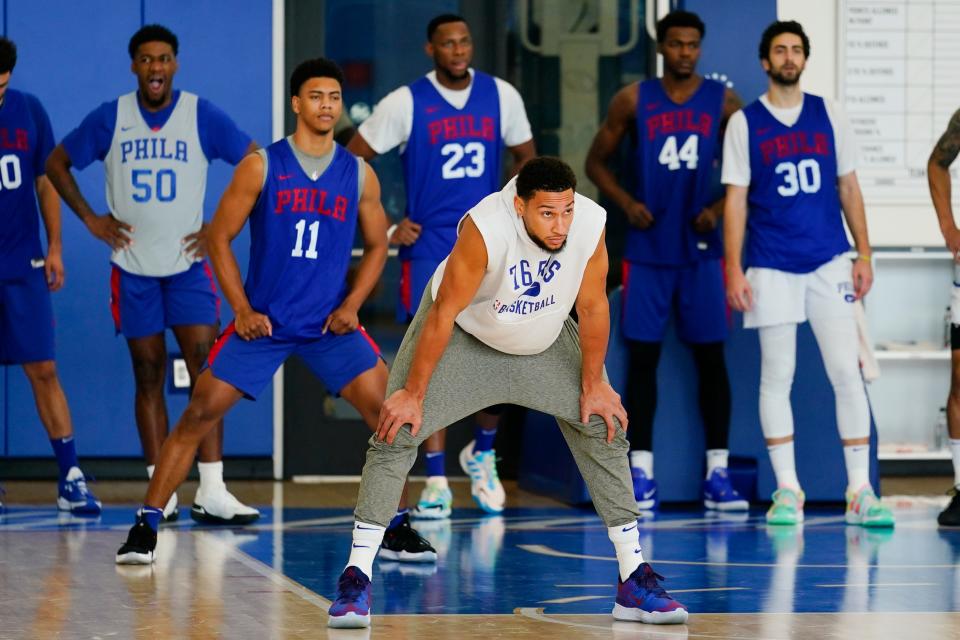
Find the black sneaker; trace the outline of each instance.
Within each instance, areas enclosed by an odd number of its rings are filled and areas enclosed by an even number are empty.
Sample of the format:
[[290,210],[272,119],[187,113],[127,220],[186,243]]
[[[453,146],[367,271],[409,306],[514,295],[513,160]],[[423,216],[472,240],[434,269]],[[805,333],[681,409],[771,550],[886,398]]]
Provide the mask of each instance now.
[[949,527],[960,527],[960,483],[948,491],[948,495],[952,495],[951,501],[944,511],[940,513],[937,520],[939,525]]
[[379,555],[383,559],[392,560],[400,562],[437,562],[437,553],[433,547],[411,527],[408,514],[404,514],[400,524],[385,531]]
[[155,550],[157,542],[157,532],[151,528],[142,515],[138,513],[136,522],[129,532],[127,540],[119,549],[116,556],[116,564],[150,565],[155,561]]

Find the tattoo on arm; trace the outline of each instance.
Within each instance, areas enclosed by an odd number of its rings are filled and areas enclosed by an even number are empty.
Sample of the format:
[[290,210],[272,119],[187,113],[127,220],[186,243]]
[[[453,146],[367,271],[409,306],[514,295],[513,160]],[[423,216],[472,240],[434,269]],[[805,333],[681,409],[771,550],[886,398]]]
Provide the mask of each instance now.
[[953,114],[946,130],[938,141],[931,155],[931,159],[946,170],[952,163],[960,153],[960,109]]

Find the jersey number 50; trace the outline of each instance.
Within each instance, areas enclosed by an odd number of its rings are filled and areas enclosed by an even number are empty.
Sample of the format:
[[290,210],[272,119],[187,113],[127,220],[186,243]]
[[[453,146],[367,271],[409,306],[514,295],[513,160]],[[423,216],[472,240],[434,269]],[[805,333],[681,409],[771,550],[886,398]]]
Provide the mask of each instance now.
[[[444,163],[442,169],[442,178],[446,180],[468,177],[475,178],[483,175],[485,168],[485,146],[479,142],[470,142],[465,144],[453,143],[447,143],[441,149],[441,155],[445,157],[450,156]],[[468,156],[470,163],[467,167],[457,166],[464,157]]]
[[134,201],[141,203],[148,202],[155,196],[159,202],[169,202],[175,199],[177,194],[176,173],[171,169],[162,169],[155,172],[150,169],[134,169],[131,173],[132,185],[135,191],[132,196]]
[[0,190],[5,189],[10,190],[18,188],[21,184],[22,178],[19,156],[11,154],[0,157]]

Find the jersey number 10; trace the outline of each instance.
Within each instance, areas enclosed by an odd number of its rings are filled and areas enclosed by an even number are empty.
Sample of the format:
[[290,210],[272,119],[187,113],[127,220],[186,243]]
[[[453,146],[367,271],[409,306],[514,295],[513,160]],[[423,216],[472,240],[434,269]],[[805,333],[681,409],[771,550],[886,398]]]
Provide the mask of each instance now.
[[672,135],[666,139],[658,157],[658,161],[661,165],[665,165],[671,171],[677,170],[681,168],[681,163],[685,163],[687,169],[696,170],[698,162],[698,137],[696,134],[689,135],[678,149],[676,136]]
[[0,157],[0,190],[5,189],[10,190],[18,188],[22,182],[22,176],[19,157],[12,154]]

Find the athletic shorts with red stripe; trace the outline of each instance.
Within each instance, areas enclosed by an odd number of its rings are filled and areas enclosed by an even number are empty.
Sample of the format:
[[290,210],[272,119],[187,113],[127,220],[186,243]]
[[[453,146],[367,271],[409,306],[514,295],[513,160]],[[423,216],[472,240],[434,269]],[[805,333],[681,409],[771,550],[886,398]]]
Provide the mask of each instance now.
[[207,366],[215,377],[233,386],[250,399],[255,399],[271,381],[274,374],[281,364],[292,355],[299,355],[311,370],[321,381],[329,393],[336,395],[356,377],[375,366],[380,356],[380,349],[362,327],[350,333],[339,335],[329,332],[316,339],[297,340],[268,337],[245,341],[236,334],[232,321],[212,348],[208,357]]
[[420,259],[404,260],[400,262],[401,268],[400,286],[396,317],[396,321],[402,324],[409,323],[415,314],[419,305],[424,290],[443,258],[439,259]]
[[149,336],[164,332],[166,328],[177,326],[202,325],[218,325],[220,302],[210,265],[205,260],[194,264],[188,271],[164,277],[141,276],[127,272],[114,265],[111,276],[111,309],[116,331],[129,339]]
[[43,266],[33,269],[23,277],[9,280],[0,280],[0,365],[18,364],[54,360],[54,322],[51,297]]
[[676,267],[623,262],[622,333],[629,340],[648,342],[659,342],[663,340],[671,310],[675,311],[675,320],[678,337],[686,343],[699,344],[724,341],[729,333],[723,269],[721,259],[699,261],[690,266]]

